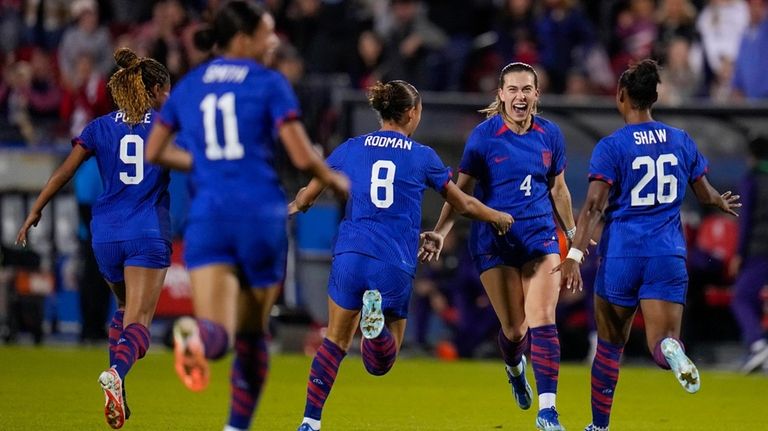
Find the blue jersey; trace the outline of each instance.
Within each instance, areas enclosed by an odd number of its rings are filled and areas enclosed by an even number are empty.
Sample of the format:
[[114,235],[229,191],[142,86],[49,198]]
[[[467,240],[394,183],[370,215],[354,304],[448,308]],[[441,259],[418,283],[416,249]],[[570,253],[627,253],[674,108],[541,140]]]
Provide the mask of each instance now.
[[251,60],[217,58],[192,70],[176,85],[161,112],[159,121],[178,132],[178,139],[193,156],[193,166],[190,178],[193,195],[188,216],[189,221],[204,220],[237,220],[250,217],[274,219],[286,217],[286,200],[273,165],[273,157],[276,131],[281,122],[298,117],[298,102],[289,84],[280,73],[266,68]]
[[379,131],[349,139],[334,150],[327,160],[329,166],[346,174],[351,181],[351,190],[344,217],[340,225],[334,249],[334,255],[349,252],[363,254],[397,266],[411,274],[415,273],[418,243],[421,221],[421,207],[424,190],[428,186],[441,193],[451,176],[451,170],[445,166],[432,148],[418,143],[399,133],[390,131]]
[[602,180],[611,185],[605,216],[606,223],[598,249],[598,254],[609,257],[648,257],[670,255],[686,256],[686,249],[680,217],[680,208],[688,184],[694,182],[706,173],[708,163],[687,133],[660,122],[649,122],[625,126],[599,142],[593,151],[589,172],[590,180]]
[[558,126],[554,123],[534,115],[531,129],[520,136],[508,129],[500,115],[495,115],[475,127],[468,139],[459,168],[460,172],[468,174],[477,180],[474,196],[490,207],[510,214],[516,219],[532,218],[552,214],[552,207],[549,195],[549,180],[563,172],[566,164],[564,138]]
[[73,145],[80,145],[89,152],[95,155],[104,189],[93,205],[91,227],[93,243],[121,241],[145,238],[158,238],[170,241],[169,195],[167,191],[169,180],[168,170],[144,162],[144,145],[152,124],[157,114],[153,111],[147,112],[141,122],[135,125],[124,123],[122,111],[116,111],[94,120],[86,126],[79,137],[73,139]]

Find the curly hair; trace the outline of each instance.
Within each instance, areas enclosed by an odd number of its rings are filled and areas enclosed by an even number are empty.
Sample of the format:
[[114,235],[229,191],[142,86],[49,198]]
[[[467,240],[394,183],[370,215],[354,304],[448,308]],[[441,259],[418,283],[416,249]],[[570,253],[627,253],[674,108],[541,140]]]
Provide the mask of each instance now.
[[124,122],[131,124],[137,124],[142,121],[144,115],[153,105],[153,97],[151,90],[157,85],[163,86],[170,81],[170,75],[166,67],[152,58],[140,58],[131,50],[127,48],[120,48],[114,52],[115,61],[120,68],[109,80],[108,87],[117,106],[124,114]]

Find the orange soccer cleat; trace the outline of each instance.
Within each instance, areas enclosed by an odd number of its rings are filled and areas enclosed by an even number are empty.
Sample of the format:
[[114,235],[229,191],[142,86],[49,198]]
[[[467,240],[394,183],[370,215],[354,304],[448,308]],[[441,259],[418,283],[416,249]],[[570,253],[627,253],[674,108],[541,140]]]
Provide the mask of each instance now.
[[175,367],[176,373],[187,388],[193,391],[201,391],[206,388],[209,382],[209,369],[204,347],[196,320],[190,317],[182,317],[175,322],[173,329],[174,345]]

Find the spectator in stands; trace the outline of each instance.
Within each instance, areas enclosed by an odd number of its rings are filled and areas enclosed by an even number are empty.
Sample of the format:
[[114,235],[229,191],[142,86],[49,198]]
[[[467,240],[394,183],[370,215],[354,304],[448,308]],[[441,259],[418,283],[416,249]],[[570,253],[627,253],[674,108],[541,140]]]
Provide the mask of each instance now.
[[768,98],[768,82],[765,78],[765,74],[768,69],[768,0],[749,0],[750,21],[749,26],[743,37],[734,68],[733,85],[735,96],[739,99],[745,98],[749,100]]
[[701,72],[695,68],[694,63],[690,61],[691,55],[691,46],[689,40],[683,37],[676,37],[668,43],[666,54],[666,60],[664,68],[661,71],[661,87],[659,93],[661,103],[672,105],[677,105],[691,100],[697,93],[700,87],[701,81]]
[[357,59],[352,70],[351,74],[352,87],[361,89],[368,88],[378,81],[387,81],[389,69],[390,65],[386,62],[384,55],[384,42],[379,34],[371,30],[362,31],[359,36],[357,44]]
[[188,67],[181,36],[187,23],[186,11],[178,0],[165,0],[156,2],[152,10],[152,19],[139,28],[134,36],[136,45],[139,53],[153,58],[166,65],[174,82],[186,72]]
[[494,30],[498,38],[495,48],[495,52],[499,57],[499,66],[517,61],[532,64],[538,64],[538,51],[536,47],[536,30],[532,0],[506,0],[494,26]]
[[632,64],[645,58],[649,58],[652,54],[658,31],[654,16],[655,10],[653,0],[631,0],[626,8],[619,13],[614,31],[614,37],[619,46],[619,52],[613,57],[614,71],[617,75],[626,69],[627,64]]
[[31,85],[32,74],[30,65],[26,62],[18,61],[4,68],[4,85],[0,86],[0,104],[2,104],[6,115],[5,121],[12,129],[11,138],[15,140],[19,140],[26,143],[31,143],[35,141],[35,132],[29,109],[29,89]]
[[29,104],[30,114],[34,116],[37,130],[42,133],[41,126],[47,129],[52,129],[53,123],[58,121],[59,108],[62,96],[62,91],[57,80],[54,63],[50,54],[42,49],[38,48],[33,48],[30,60],[31,74],[31,81],[28,90]]
[[[99,26],[98,15],[98,8],[95,0],[76,0],[71,3],[70,9],[72,18],[76,21],[74,25],[65,31],[59,49],[59,65],[63,84],[65,88],[72,89],[77,88],[76,81],[81,78],[79,69],[81,61],[84,57],[90,58],[94,72],[106,76],[113,67],[111,39],[108,31],[104,26]],[[79,134],[74,132],[73,136]]]
[[574,65],[574,53],[577,48],[587,51],[595,44],[596,40],[592,24],[583,13],[574,0],[543,0],[543,12],[536,22],[536,35],[539,47],[539,60],[550,78],[551,92],[562,94],[566,88],[567,74]]
[[38,46],[48,50],[55,50],[58,46],[60,42],[70,14],[69,10],[71,1],[65,0],[29,0],[24,2],[24,16],[25,38],[26,43]]
[[441,79],[438,75],[442,72],[436,67],[439,51],[445,47],[448,41],[446,34],[438,27],[429,21],[423,10],[421,0],[391,0],[391,26],[384,32],[385,48],[387,59],[391,61],[392,69],[392,75],[412,83],[415,87],[426,90],[434,89]]
[[110,112],[112,106],[107,93],[106,76],[97,69],[94,58],[85,53],[75,58],[75,69],[64,90],[60,111],[60,116],[62,120],[66,121],[69,127],[69,135],[78,136],[87,123],[97,117]]
[[742,338],[748,349],[748,356],[742,367],[742,371],[751,372],[768,363],[768,340],[761,323],[763,303],[760,293],[768,283],[768,137],[761,136],[751,140],[749,144],[751,169],[743,181],[740,189],[743,205],[741,213],[738,258],[734,259],[731,273],[739,273],[733,288],[733,298],[731,306],[735,318],[741,330]]
[[22,0],[11,0],[9,1],[0,1],[0,53],[5,53],[14,51],[20,43],[22,35],[22,24],[21,20]]
[[692,45],[696,38],[696,28],[695,24],[697,11],[691,0],[662,0],[659,6],[656,16],[658,27],[656,45],[654,50],[654,54],[663,64],[666,60],[668,47],[675,39],[682,38]]
[[706,61],[707,81],[708,85],[714,81],[716,85],[715,89],[709,89],[715,94],[715,98],[723,97],[720,93],[728,92],[723,87],[726,82],[730,84],[730,78],[733,62],[737,56],[742,36],[748,25],[749,19],[749,13],[745,0],[710,0],[699,15],[696,26],[700,34]]

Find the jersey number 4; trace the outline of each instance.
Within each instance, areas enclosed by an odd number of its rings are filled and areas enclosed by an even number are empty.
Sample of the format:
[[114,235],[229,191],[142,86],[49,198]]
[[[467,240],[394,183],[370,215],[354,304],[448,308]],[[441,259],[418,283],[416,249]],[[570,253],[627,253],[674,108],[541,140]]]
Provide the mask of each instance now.
[[[371,174],[370,197],[372,203],[379,208],[388,208],[394,203],[394,183],[396,166],[391,160],[378,160],[372,165]],[[385,170],[385,174],[382,179],[381,170]],[[383,200],[379,195],[383,189]]]
[[[235,108],[235,95],[232,91],[219,95],[212,93],[207,94],[200,103],[200,109],[203,114],[203,121],[204,135],[206,146],[206,158],[210,160],[234,160],[244,158],[244,148],[240,140],[236,113]],[[224,131],[224,146],[222,147],[218,141],[217,118],[217,110],[221,112]]]
[[[662,154],[655,160],[649,156],[640,156],[635,158],[632,163],[632,170],[646,169],[646,172],[636,185],[631,189],[631,206],[649,206],[657,203],[671,203],[677,199],[677,193],[678,179],[672,174],[665,174],[665,165],[675,166],[678,165],[678,158],[673,154]],[[648,193],[644,196],[640,195],[641,191],[656,177],[657,181],[656,193]]]

